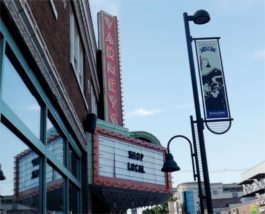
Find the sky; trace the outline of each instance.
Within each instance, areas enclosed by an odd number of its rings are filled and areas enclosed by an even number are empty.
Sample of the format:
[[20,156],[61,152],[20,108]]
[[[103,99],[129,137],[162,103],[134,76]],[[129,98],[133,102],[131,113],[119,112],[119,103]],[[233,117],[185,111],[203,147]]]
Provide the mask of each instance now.
[[[101,9],[112,15],[117,16],[119,23],[120,54],[125,127],[132,131],[145,131],[149,132],[158,138],[163,146],[167,145],[168,140],[175,135],[184,135],[191,139],[190,115],[195,118],[194,104],[183,18],[183,13],[187,12],[190,16],[200,9],[207,10],[211,17],[210,22],[204,25],[197,25],[190,22],[191,36],[196,37],[221,37],[220,46],[230,109],[233,120],[230,130],[222,135],[216,135],[204,129],[205,142],[209,172],[210,182],[239,183],[243,172],[265,160],[265,9],[265,0],[90,0],[90,4],[95,32],[97,38],[97,26],[96,15]],[[193,181],[191,158],[189,145],[182,139],[175,139],[171,144],[170,149],[181,170],[172,174],[174,187],[181,183]]]

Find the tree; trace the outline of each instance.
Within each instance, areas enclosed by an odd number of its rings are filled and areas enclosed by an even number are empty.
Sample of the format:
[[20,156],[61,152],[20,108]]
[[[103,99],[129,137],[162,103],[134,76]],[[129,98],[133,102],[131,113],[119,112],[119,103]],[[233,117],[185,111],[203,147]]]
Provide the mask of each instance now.
[[143,214],[165,214],[169,213],[168,206],[168,201],[176,201],[177,199],[178,198],[174,198],[172,195],[170,198],[169,196],[169,199],[162,204],[160,205],[155,206],[151,208],[149,208],[143,211]]

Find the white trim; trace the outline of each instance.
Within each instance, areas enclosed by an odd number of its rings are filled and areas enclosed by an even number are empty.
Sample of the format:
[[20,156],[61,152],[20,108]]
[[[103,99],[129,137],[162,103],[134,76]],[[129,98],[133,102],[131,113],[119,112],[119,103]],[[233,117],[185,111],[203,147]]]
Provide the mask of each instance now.
[[48,1],[50,2],[52,8],[53,14],[56,20],[58,19],[58,13],[56,9],[56,7],[54,1],[55,0],[53,0]]
[[73,11],[71,9],[70,14],[70,63],[72,68],[75,75],[76,81],[78,82],[78,86],[83,99],[87,110],[89,110],[88,104],[87,101],[85,97],[84,80],[84,52],[81,41],[82,39],[79,34]]
[[74,39],[74,30],[71,29],[74,29],[74,18],[72,18],[73,14],[72,10],[70,13],[70,63],[73,64],[74,60],[74,41],[73,43]]
[[91,112],[97,115],[97,101],[94,89],[93,90],[93,86],[90,82],[90,80],[88,80],[89,84],[90,91],[91,101]]
[[70,15],[70,59],[71,67],[73,68],[80,90],[84,98],[84,53],[82,45],[80,36],[78,30],[73,12],[71,10]]
[[94,32],[92,20],[90,13],[89,14],[90,9],[89,5],[89,1],[74,1],[75,8],[79,8],[79,12],[77,15],[80,20],[82,20],[83,28],[79,29],[81,30],[80,35],[84,41],[86,41],[84,44],[84,51],[86,52],[91,75],[92,77],[91,82],[94,88],[97,99],[99,98],[100,89],[99,85],[99,81],[97,76],[96,61],[96,57],[97,47]]

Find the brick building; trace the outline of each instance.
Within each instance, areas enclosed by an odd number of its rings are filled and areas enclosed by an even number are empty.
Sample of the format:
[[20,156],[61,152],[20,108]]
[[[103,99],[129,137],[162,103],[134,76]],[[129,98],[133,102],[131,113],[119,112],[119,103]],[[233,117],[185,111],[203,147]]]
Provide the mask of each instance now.
[[143,131],[131,132],[123,126],[122,98],[121,94],[117,30],[117,18],[103,12],[99,13],[100,45],[96,44],[88,0],[79,1],[59,0],[45,0],[41,1],[29,0],[0,0],[0,153],[0,159],[1,169],[5,176],[0,179],[0,212],[27,213],[102,213],[120,212],[130,208],[152,205],[163,202],[169,195],[171,190],[170,175],[161,171],[166,151],[152,134]]

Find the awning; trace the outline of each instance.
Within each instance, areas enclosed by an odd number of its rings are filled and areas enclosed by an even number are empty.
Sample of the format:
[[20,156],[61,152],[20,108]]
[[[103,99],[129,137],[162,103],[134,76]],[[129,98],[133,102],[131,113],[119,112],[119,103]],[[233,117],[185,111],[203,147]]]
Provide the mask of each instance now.
[[111,187],[101,186],[91,185],[90,187],[92,191],[92,193],[108,207],[112,209],[127,210],[125,209],[133,208],[149,206],[163,203],[168,199],[170,195],[169,193],[151,192],[146,191],[136,190],[121,188]]
[[256,192],[252,192],[252,193],[247,194],[240,197],[241,198],[250,197],[254,197],[256,194]]
[[251,179],[247,179],[249,180],[245,180],[237,184],[241,185],[252,184],[254,181]]
[[239,185],[252,184],[254,181],[254,179],[261,180],[259,179],[264,179],[265,177],[265,173],[261,173],[257,174],[253,176],[248,179],[243,181],[240,183],[239,184]]
[[257,174],[254,176],[249,179],[259,179],[257,180],[265,178],[265,173],[260,173],[258,174]]
[[241,196],[241,198],[248,197],[253,197],[257,194],[264,194],[265,193],[265,189],[259,189],[259,190],[249,193],[245,195]]

